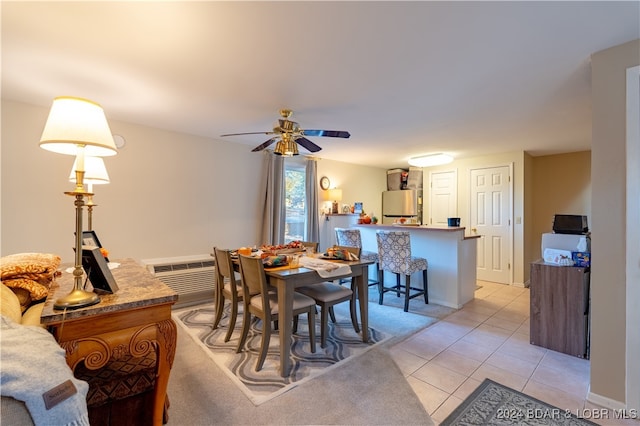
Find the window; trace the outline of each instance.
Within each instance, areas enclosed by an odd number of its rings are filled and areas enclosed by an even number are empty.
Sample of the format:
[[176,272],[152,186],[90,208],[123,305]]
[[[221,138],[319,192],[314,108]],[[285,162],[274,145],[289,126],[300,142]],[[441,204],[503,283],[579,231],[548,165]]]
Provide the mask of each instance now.
[[285,162],[285,205],[286,209],[285,216],[285,229],[284,242],[288,243],[295,240],[305,240],[306,228],[306,216],[305,212],[306,206],[305,180],[306,174],[304,165],[287,159]]

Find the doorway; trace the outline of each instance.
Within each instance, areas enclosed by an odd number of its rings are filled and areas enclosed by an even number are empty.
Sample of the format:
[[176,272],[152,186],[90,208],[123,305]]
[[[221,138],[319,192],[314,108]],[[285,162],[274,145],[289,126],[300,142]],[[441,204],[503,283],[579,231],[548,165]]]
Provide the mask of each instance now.
[[430,188],[429,219],[427,223],[434,225],[448,226],[448,217],[458,217],[457,188],[457,170],[442,172],[434,172],[430,174]]
[[512,186],[511,182],[512,170],[512,165],[495,167],[470,169],[470,227],[472,232],[481,236],[478,241],[477,252],[477,279],[506,284],[512,284],[512,218]]

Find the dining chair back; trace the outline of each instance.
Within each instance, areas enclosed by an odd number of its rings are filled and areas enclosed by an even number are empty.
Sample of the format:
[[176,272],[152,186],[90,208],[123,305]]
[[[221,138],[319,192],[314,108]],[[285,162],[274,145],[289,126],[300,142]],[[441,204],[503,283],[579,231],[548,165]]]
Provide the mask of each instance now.
[[[356,228],[335,228],[337,246],[344,246],[357,247],[361,249],[361,253],[359,257],[363,260],[374,262],[376,265],[376,270],[378,269],[379,257],[377,252],[362,250],[362,243],[360,230]],[[379,281],[368,279],[369,285],[377,285]]]
[[230,250],[214,247],[214,256],[216,267],[215,298],[215,314],[214,318],[213,329],[217,329],[219,325],[223,315],[225,300],[229,300],[231,311],[229,318],[229,323],[227,332],[224,339],[225,342],[229,341],[234,330],[238,313],[238,305],[243,299],[242,285],[236,277],[233,267]]
[[[351,283],[350,287],[353,293],[350,302],[350,313],[353,325],[356,332],[359,332],[359,328],[357,318],[357,297],[358,299],[357,288],[352,278],[350,278],[349,281]],[[361,257],[361,248],[357,247],[347,246],[335,246],[336,248],[348,251],[356,256],[360,259]],[[336,322],[334,311],[332,306],[329,312],[331,318],[334,323]],[[340,280],[340,284],[343,284],[344,280]]]
[[[420,257],[413,257],[411,253],[410,234],[408,231],[377,231],[376,235],[378,247],[379,261],[380,259],[378,274],[379,304],[383,304],[383,297],[385,292],[391,291],[395,292],[399,298],[400,294],[405,294],[404,311],[407,313],[410,299],[423,295],[426,304],[428,304],[428,273],[427,275],[428,264],[427,259]],[[413,287],[411,285],[410,278],[412,274],[421,270],[423,274],[423,288]],[[396,275],[396,286],[387,288],[384,284],[384,271],[388,271]],[[405,287],[401,289],[400,280],[402,274],[405,278]]]
[[[271,321],[278,320],[279,309],[277,292],[268,283],[263,264],[262,259],[243,255],[239,255],[239,261],[244,293],[243,307],[244,311],[242,332],[237,349],[238,353],[242,351],[246,340],[253,315],[262,321],[262,334],[260,352],[254,371],[261,371],[267,354],[271,333]],[[315,353],[316,349],[315,338],[315,301],[308,297],[294,292],[292,312],[294,316],[306,313],[308,318],[308,326],[311,352]]]
[[302,244],[303,247],[308,248],[312,248],[314,253],[315,253],[318,251],[319,243],[317,242],[311,242],[303,241]]
[[[350,312],[352,324],[356,332],[360,331],[357,319],[356,310],[356,290],[352,277],[351,280],[351,289],[331,282],[324,282],[296,288],[296,292],[298,292],[314,299],[316,304],[320,306],[321,316],[321,347],[325,348],[328,332],[328,321],[330,316],[333,323],[337,323],[333,309],[336,304],[344,302],[348,300],[350,303]],[[360,258],[360,248],[356,247],[342,246],[335,246],[335,248],[347,250]]]

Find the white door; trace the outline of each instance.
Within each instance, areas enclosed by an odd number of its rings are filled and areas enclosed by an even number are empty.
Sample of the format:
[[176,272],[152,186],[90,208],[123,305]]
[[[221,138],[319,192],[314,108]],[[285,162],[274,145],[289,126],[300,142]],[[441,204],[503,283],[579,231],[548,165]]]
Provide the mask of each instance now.
[[435,172],[430,174],[430,193],[429,216],[428,224],[442,225],[447,226],[447,218],[452,217],[458,217],[457,198],[457,170],[444,172]]
[[475,169],[471,170],[470,199],[470,225],[471,231],[481,236],[477,246],[477,279],[487,281],[510,284],[511,278],[511,202],[510,167],[505,165],[500,167]]

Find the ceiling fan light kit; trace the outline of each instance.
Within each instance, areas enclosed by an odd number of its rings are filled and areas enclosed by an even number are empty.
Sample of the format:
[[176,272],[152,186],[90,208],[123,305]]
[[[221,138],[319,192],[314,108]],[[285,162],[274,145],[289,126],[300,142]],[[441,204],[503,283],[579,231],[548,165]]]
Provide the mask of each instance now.
[[285,133],[283,139],[277,142],[274,151],[275,154],[284,156],[289,157],[299,155],[297,144],[289,138]]
[[453,162],[453,157],[449,155],[441,153],[437,153],[439,154],[435,154],[413,157],[408,160],[409,165],[417,167],[428,167],[446,164]]
[[253,132],[224,134],[220,137],[244,135],[257,134],[276,135],[251,150],[254,152],[264,150],[276,141],[276,146],[273,152],[279,155],[291,156],[299,154],[297,145],[301,146],[311,153],[320,151],[322,148],[304,136],[325,137],[350,138],[350,133],[346,131],[326,130],[305,130],[300,128],[299,123],[289,120],[294,111],[288,109],[281,109],[279,112],[281,116],[274,128],[268,132]]

